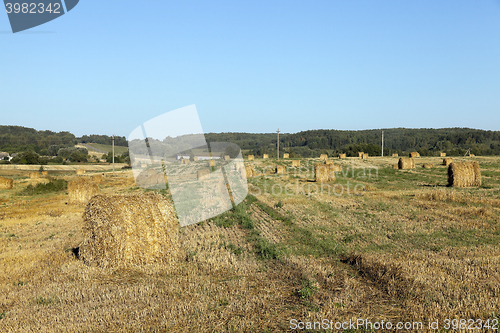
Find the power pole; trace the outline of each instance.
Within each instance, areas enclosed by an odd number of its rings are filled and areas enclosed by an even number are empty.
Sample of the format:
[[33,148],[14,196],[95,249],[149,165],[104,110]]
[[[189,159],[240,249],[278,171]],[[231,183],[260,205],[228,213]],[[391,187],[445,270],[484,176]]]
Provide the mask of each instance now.
[[277,158],[279,161],[279,129],[278,127],[277,134]]
[[382,158],[384,155],[384,131],[382,131]]
[[114,149],[115,135],[113,135],[112,140],[112,155],[113,171],[113,176],[115,176],[115,156]]

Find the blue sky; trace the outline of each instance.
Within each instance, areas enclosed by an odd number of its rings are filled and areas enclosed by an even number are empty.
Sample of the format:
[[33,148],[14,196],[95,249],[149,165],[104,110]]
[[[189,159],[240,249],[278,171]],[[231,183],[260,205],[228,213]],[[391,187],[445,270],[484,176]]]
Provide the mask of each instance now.
[[11,34],[7,14],[0,14],[0,124],[71,132],[78,136],[85,134],[114,134],[126,136],[137,126],[163,113],[192,104],[196,105],[205,132],[275,132],[277,128],[290,133],[312,129],[365,129],[400,127],[423,128],[459,127],[500,130],[500,0],[463,1],[457,0],[423,1],[333,1],[176,1],[82,0],[71,12],[51,22],[24,32]]

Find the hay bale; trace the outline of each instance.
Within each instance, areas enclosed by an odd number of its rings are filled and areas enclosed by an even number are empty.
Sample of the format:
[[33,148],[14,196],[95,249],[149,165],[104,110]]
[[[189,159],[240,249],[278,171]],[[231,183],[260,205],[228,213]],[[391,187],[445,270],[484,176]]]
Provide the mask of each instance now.
[[314,167],[315,173],[315,181],[318,182],[326,182],[330,181],[335,180],[335,175],[333,169],[333,165],[324,164],[320,163],[316,163]]
[[68,185],[69,202],[77,204],[82,203],[86,204],[90,199],[98,193],[98,187],[93,181],[83,178],[73,181],[69,182]]
[[398,164],[393,164],[392,167],[394,169],[399,169],[399,168]]
[[101,175],[94,175],[93,174],[92,179],[96,184],[101,184],[103,181],[103,176]]
[[28,175],[30,179],[39,179],[39,173],[37,172],[30,172]]
[[2,177],[0,177],[0,189],[9,189],[7,190],[13,189],[13,179]]
[[198,170],[197,173],[197,179],[199,180],[206,179],[210,177],[210,169],[205,169],[201,170]]
[[449,164],[453,163],[453,158],[444,158],[443,161],[443,165],[446,166],[451,165]]
[[43,176],[48,176],[48,171],[42,171],[41,174]]
[[85,174],[85,170],[81,169],[77,169],[79,170],[76,170],[76,174],[78,175],[82,175]]
[[358,157],[361,158],[363,157],[364,152],[358,152]]
[[198,161],[199,159],[199,158],[195,156],[194,158],[193,156],[193,161]]
[[339,154],[339,159],[346,159],[346,154]]
[[210,159],[209,162],[209,167],[215,167],[215,160]]
[[398,156],[397,152],[396,154],[392,154],[392,157],[398,157]]
[[362,157],[360,158],[364,159],[368,159],[369,158],[369,154],[367,153],[363,153]]
[[442,153],[441,151],[440,156],[441,157],[445,157],[446,155],[446,153]]
[[475,157],[475,155],[473,154],[469,154],[470,157]]
[[398,168],[401,169],[411,169],[415,168],[415,163],[413,158],[405,158],[401,157],[399,160],[398,164]]
[[322,160],[326,161],[328,158],[327,154],[321,154],[320,156],[320,160]]
[[284,159],[288,159],[289,157],[289,153],[284,153],[283,156]]
[[156,192],[150,192],[145,194],[123,195],[99,195],[92,198],[87,205],[83,217],[84,221],[83,232],[83,242],[80,246],[80,256],[86,264],[93,265],[104,268],[119,268],[141,266],[157,262],[172,265],[181,259],[182,252],[179,240],[179,223],[172,203]]
[[451,163],[448,168],[448,182],[449,186],[458,187],[476,187],[481,186],[481,174],[479,164],[476,160],[475,162]]
[[263,159],[268,159],[269,158],[268,154],[263,154]]
[[229,155],[225,155],[224,157],[224,161],[229,161],[230,160],[230,156]]
[[325,164],[333,164],[333,160],[325,160]]
[[190,160],[188,159],[182,159],[182,164],[189,164],[190,162]]
[[422,167],[425,168],[434,168],[434,165],[432,164],[423,164]]
[[420,157],[420,154],[417,152],[411,152],[409,155],[410,158]]
[[275,172],[276,174],[280,174],[284,175],[285,173],[285,166],[281,165],[277,165],[275,168]]
[[300,167],[301,163],[300,164],[300,160],[293,160],[292,163],[292,167]]
[[253,177],[257,174],[256,173],[253,167],[249,165],[246,165],[245,168],[246,177],[248,178]]
[[254,160],[254,155],[248,155],[248,160]]

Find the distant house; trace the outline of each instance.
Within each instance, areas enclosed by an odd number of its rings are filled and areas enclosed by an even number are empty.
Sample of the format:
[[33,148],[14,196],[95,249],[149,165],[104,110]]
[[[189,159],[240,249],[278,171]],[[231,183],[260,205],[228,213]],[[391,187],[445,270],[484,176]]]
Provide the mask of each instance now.
[[10,157],[9,153],[4,152],[0,152],[0,160],[4,160],[6,156],[10,161]]
[[[222,158],[220,156],[216,156],[204,155],[198,154],[200,155],[195,155],[193,156],[198,158],[198,160],[206,160],[214,159],[218,159]],[[191,156],[187,154],[177,154],[176,156],[176,160],[189,159],[190,159]]]

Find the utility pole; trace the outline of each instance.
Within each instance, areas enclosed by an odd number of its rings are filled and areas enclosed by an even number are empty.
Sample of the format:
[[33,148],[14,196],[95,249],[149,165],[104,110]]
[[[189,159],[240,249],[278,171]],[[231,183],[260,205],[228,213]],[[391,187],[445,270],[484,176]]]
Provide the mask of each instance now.
[[279,129],[278,127],[277,134],[277,158],[279,161]]
[[114,149],[115,135],[113,135],[112,140],[112,155],[113,171],[113,176],[115,176],[115,156]]
[[382,158],[384,155],[384,131],[382,131]]

